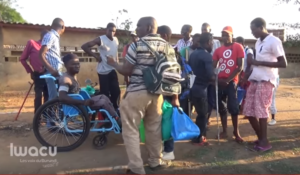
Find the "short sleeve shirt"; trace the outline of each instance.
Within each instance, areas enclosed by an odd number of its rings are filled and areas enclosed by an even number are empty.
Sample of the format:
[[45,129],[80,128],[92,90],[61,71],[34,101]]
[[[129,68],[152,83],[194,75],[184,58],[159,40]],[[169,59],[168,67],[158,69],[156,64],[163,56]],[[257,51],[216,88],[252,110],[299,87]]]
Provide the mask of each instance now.
[[[241,44],[235,43],[231,44],[233,45],[227,46],[222,46],[217,49],[216,50],[213,55],[213,60],[214,60],[219,62],[220,72],[218,78],[223,79],[225,79],[229,77],[237,67],[237,60],[239,59],[243,59],[245,56],[244,49]],[[238,81],[238,76],[236,76],[233,80],[236,84]]]
[[[143,69],[144,69],[155,64],[155,58],[151,53],[148,47],[140,40],[139,39],[136,43],[132,43],[128,49],[125,59],[134,66],[133,70],[131,75],[129,84],[126,90],[128,92],[146,90],[146,87],[143,78]],[[159,52],[164,52],[165,48],[166,47],[168,43],[159,36],[161,35],[154,34],[150,34],[142,38],[145,41],[156,51]]]
[[[256,58],[254,58],[258,61],[274,62],[278,61],[277,57],[283,56],[285,60],[286,59],[284,49],[282,43],[282,41],[277,37],[272,34],[269,34],[262,42],[259,38],[255,45],[256,54]],[[254,81],[270,81],[275,87],[277,84],[278,72],[278,68],[272,68],[264,66],[257,66],[253,65],[253,70],[249,78],[249,81],[253,80]]]

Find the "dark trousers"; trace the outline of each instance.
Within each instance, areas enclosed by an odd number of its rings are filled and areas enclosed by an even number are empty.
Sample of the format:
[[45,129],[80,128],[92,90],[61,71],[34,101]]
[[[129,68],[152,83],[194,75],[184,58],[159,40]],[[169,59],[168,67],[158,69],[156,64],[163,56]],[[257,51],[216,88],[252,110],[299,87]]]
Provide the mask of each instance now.
[[39,77],[44,74],[36,72],[33,73],[34,89],[35,94],[34,105],[34,113],[36,112],[38,108],[42,105],[42,98],[44,98],[44,104],[47,100],[48,101],[49,96],[48,93],[47,83],[46,83],[45,79],[40,79]]
[[111,72],[105,75],[98,74],[99,80],[100,90],[100,94],[103,94],[107,96],[111,101],[114,106],[115,109],[118,109],[120,97],[120,90],[119,85],[118,78],[117,74],[115,70],[112,70]]
[[213,109],[216,109],[216,94],[214,85],[209,85],[207,89],[207,94],[208,108],[207,121],[208,121],[211,115]]
[[[227,119],[227,110],[228,110],[229,113],[234,116],[239,114],[239,105],[237,99],[237,85],[235,82],[231,81],[226,87],[218,87],[218,96],[219,112],[221,117],[226,117]],[[226,107],[223,102],[227,103],[227,108]]]
[[205,98],[191,97],[191,101],[195,107],[195,109],[198,115],[197,116],[196,120],[196,124],[199,128],[200,130],[200,134],[198,138],[199,143],[202,137],[202,136],[206,136],[206,129],[207,119],[208,105],[207,98]]

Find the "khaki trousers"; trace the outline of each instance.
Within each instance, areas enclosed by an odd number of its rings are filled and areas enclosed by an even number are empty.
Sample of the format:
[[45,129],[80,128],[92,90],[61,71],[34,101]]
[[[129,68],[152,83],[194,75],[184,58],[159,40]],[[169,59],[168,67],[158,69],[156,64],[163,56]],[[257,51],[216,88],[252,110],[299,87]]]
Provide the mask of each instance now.
[[123,99],[120,104],[120,111],[122,120],[122,132],[123,138],[127,153],[129,161],[128,168],[133,172],[139,174],[145,174],[145,172],[142,157],[141,159],[140,142],[139,127],[142,118],[144,121],[145,131],[145,135],[146,139],[145,144],[149,155],[148,162],[149,166],[154,167],[160,165],[161,161],[162,142],[161,131],[162,109],[163,99],[162,95],[154,95],[150,94],[146,91],[138,91],[134,92],[129,92],[125,94]]

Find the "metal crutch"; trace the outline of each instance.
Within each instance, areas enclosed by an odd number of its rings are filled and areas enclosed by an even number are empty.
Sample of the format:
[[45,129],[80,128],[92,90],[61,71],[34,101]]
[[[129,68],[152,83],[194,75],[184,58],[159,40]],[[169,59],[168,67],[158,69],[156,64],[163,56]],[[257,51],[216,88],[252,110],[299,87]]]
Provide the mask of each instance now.
[[216,108],[217,124],[217,129],[218,143],[220,146],[220,137],[219,122],[219,111],[218,96],[218,75],[220,71],[219,68],[216,68],[215,71],[216,76],[215,81],[216,98]]

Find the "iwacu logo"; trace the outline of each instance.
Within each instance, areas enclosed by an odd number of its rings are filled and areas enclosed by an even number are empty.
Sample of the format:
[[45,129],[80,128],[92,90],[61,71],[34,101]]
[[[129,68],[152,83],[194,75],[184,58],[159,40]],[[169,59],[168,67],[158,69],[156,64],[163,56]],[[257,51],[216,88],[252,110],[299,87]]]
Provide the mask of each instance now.
[[42,146],[41,148],[34,147],[34,146],[27,148],[27,146],[23,147],[19,146],[19,147],[14,146],[13,143],[10,143],[10,156],[23,157],[24,157],[28,155],[32,157],[36,157],[41,156],[45,157],[49,155],[53,157],[56,156],[57,152],[57,147],[53,147],[55,148],[53,149],[46,147]]

